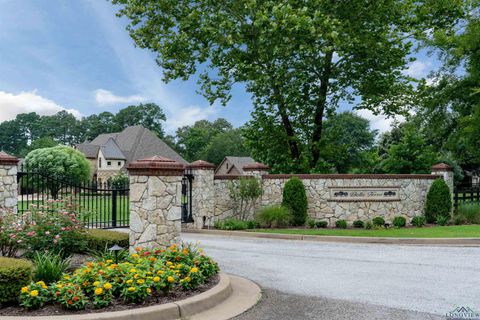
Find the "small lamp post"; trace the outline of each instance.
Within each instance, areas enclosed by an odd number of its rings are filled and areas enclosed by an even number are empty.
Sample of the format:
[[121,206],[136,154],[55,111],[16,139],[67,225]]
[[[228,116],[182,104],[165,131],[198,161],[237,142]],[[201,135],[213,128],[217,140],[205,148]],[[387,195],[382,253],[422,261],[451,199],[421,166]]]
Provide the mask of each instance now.
[[118,264],[118,253],[119,251],[124,250],[124,248],[120,246],[116,245],[113,246],[107,250],[112,251],[113,251],[115,256],[115,263]]

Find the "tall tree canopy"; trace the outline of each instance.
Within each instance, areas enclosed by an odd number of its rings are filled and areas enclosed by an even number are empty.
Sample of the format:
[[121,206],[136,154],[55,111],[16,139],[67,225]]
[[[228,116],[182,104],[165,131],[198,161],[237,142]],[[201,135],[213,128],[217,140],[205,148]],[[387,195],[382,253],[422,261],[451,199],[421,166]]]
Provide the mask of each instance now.
[[236,0],[218,1],[204,0],[159,2],[155,0],[111,0],[120,6],[119,14],[130,19],[128,30],[138,46],[157,52],[157,62],[162,67],[166,81],[179,78],[185,80],[199,71],[202,92],[212,104],[217,99],[225,105],[230,98],[230,91],[234,83],[243,82],[252,95],[255,108],[249,127],[266,135],[264,144],[256,152],[265,154],[269,164],[295,171],[315,169],[321,156],[321,141],[324,117],[336,109],[341,101],[352,101],[355,96],[361,97],[361,107],[388,114],[401,112],[410,105],[408,97],[411,90],[408,78],[401,72],[410,60],[414,38],[425,38],[427,30],[434,32],[446,29],[456,22],[462,2],[425,0],[421,1],[399,0],[368,1],[362,0],[340,1],[310,0],[305,1],[273,0]]

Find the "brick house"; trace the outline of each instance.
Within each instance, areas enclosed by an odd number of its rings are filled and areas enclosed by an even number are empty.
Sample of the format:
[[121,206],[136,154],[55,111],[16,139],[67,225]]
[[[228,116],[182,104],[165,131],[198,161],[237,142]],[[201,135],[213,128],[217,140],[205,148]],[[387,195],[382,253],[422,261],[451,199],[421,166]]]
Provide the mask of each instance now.
[[156,155],[168,158],[184,164],[188,163],[175,151],[152,132],[142,126],[131,126],[118,133],[101,134],[92,141],[76,145],[76,149],[84,154],[91,164],[92,170],[92,178],[100,183],[104,183],[110,178],[122,172],[126,172],[125,167],[130,163],[136,160],[151,157]]

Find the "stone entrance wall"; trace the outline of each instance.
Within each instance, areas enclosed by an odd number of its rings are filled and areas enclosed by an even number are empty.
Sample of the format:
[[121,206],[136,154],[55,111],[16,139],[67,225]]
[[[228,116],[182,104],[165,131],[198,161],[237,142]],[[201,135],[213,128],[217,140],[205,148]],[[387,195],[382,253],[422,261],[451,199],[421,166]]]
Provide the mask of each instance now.
[[[394,216],[402,215],[409,221],[415,216],[422,215],[427,192],[435,179],[444,178],[453,192],[453,176],[450,168],[445,165],[437,165],[432,168],[432,174],[404,174],[400,175],[376,174],[358,174],[354,175],[330,174],[282,175],[266,174],[266,167],[260,164],[248,167],[244,178],[256,178],[261,182],[263,193],[250,214],[251,219],[254,215],[254,211],[264,206],[281,204],[284,185],[289,178],[295,176],[302,180],[306,190],[308,202],[308,213],[311,218],[328,221],[330,226],[334,226],[337,220],[342,219],[352,222],[356,220],[369,220],[377,216],[383,216],[387,222],[391,222]],[[228,185],[236,182],[243,176],[215,176],[209,181],[213,188],[193,189],[193,193],[201,193],[203,197],[193,197],[194,206],[202,206],[194,202],[207,200],[210,206],[213,201],[213,210],[193,211],[194,221],[203,221],[203,223],[194,223],[196,228],[211,226],[216,222],[234,216],[234,203],[230,196]],[[209,184],[205,177],[200,171],[200,177],[204,186]]]
[[17,199],[18,195],[17,176],[17,167],[18,159],[3,152],[0,152],[0,215],[8,213],[12,213],[16,214],[17,210]]

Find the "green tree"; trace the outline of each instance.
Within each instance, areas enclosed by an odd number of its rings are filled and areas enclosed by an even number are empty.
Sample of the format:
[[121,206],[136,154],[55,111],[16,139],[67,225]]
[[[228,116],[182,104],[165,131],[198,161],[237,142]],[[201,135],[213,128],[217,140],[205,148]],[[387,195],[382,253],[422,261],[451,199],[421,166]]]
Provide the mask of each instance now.
[[431,167],[438,156],[430,145],[427,144],[423,135],[415,126],[410,124],[404,126],[401,140],[396,144],[391,144],[380,165],[383,171],[389,173],[407,174],[416,173],[431,173]]
[[201,152],[200,158],[212,163],[218,166],[226,156],[250,156],[244,145],[244,138],[242,137],[242,133],[240,129],[232,129],[227,131],[220,133],[213,137],[211,141],[205,146]]
[[30,152],[37,149],[47,148],[54,147],[58,145],[58,142],[54,141],[51,137],[43,137],[35,140],[25,149],[21,151],[21,156],[24,157]]
[[[137,45],[154,51],[157,55],[156,61],[162,68],[166,82],[175,79],[185,80],[200,71],[201,91],[211,103],[219,99],[225,105],[230,98],[232,85],[245,82],[247,91],[252,94],[255,110],[249,127],[253,130],[267,131],[272,125],[276,127],[273,132],[283,133],[273,138],[287,146],[287,155],[294,169],[315,168],[321,156],[320,150],[324,116],[336,109],[341,101],[352,101],[356,95],[361,98],[361,107],[388,114],[399,113],[409,106],[410,79],[401,72],[410,60],[415,38],[424,38],[427,30],[450,27],[454,23],[460,4],[447,1],[426,1],[394,0],[366,2],[362,0],[342,1],[324,1],[312,0],[299,2],[282,0],[172,1],[160,4],[155,0],[111,0],[120,7],[119,15],[129,19],[128,31]],[[257,153],[266,153],[270,166],[283,159],[277,143],[263,145],[253,144]]]
[[162,122],[166,121],[166,117],[162,109],[157,105],[153,103],[149,103],[145,104],[141,104],[136,106],[129,106],[121,110],[115,115],[114,119],[116,130],[120,131],[124,129],[129,126],[140,125],[156,133],[159,138],[163,138],[164,134]]
[[289,209],[292,215],[292,224],[295,226],[302,226],[305,224],[307,217],[308,202],[306,194],[305,188],[302,181],[298,177],[293,177],[286,182],[283,191],[282,207],[283,206]]
[[82,123],[81,125],[84,131],[85,140],[90,141],[94,139],[99,135],[105,133],[112,133],[117,129],[115,121],[115,117],[112,113],[108,112],[103,112],[97,115],[95,114],[89,116],[82,119]]
[[64,146],[56,146],[56,147],[37,149],[30,152],[25,159],[25,166],[32,169],[49,176],[51,178],[44,182],[46,186],[50,191],[55,200],[58,196],[58,192],[61,187],[60,181],[74,179],[77,181],[87,181],[90,177],[90,164],[83,154],[72,148]]
[[427,222],[431,223],[435,222],[438,216],[449,217],[451,213],[452,207],[451,195],[449,187],[443,179],[436,179],[432,184],[427,194],[425,205],[425,214]]

